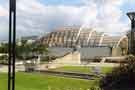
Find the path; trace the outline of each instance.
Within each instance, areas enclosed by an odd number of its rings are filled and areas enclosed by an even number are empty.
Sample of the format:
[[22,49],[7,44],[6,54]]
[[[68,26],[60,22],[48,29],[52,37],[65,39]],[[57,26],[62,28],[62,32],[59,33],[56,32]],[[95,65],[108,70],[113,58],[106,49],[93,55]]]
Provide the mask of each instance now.
[[43,70],[39,70],[41,71],[36,71],[36,72],[50,75],[57,76],[65,77],[72,78],[82,79],[89,80],[94,80],[94,78],[98,78],[100,76],[96,75],[92,74],[94,75],[91,74],[83,74],[79,73],[67,72],[61,72],[55,71]]

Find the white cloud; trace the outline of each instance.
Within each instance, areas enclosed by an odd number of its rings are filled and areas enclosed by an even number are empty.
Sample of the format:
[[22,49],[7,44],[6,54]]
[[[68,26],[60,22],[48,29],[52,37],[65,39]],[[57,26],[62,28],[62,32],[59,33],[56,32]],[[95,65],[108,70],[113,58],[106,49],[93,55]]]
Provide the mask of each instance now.
[[90,27],[94,27],[96,30],[106,32],[114,33],[114,32],[118,33],[119,32],[123,32],[127,30],[128,28],[127,24],[125,22],[121,21],[121,17],[123,17],[123,14],[121,8],[120,10],[121,4],[122,6],[125,1],[121,0],[84,0],[87,5],[88,5],[92,3],[96,5],[96,8],[95,8],[98,13],[97,17],[92,21],[95,21],[91,23],[90,19],[89,22]]
[[[85,6],[71,6],[57,5],[51,6],[53,5],[47,5],[47,6],[43,4],[37,0],[17,0],[17,31],[18,36],[36,34],[41,34],[58,26],[75,25],[84,25],[92,27],[99,30],[99,31],[112,32],[122,32],[126,30],[128,26],[126,26],[128,25],[120,20],[123,15],[121,10],[120,7],[124,2],[123,0],[83,0],[85,4]],[[7,17],[6,15],[8,11],[6,8],[2,8],[6,6],[4,3],[2,7],[2,5],[0,5],[0,17],[2,20],[0,21],[0,33],[4,31],[2,27],[4,27],[9,24],[7,22],[8,15]],[[6,22],[6,24],[2,25],[1,24],[1,23]],[[7,27],[6,30],[4,32],[7,33]],[[5,18],[2,17],[5,16]],[[1,35],[0,37],[1,39]]]
[[135,0],[128,0],[129,3],[135,3]]
[[[44,6],[35,0],[34,0],[35,2],[36,3],[32,2],[34,3],[29,3],[29,5],[28,5],[24,3],[27,3],[27,1],[25,2],[25,0],[23,1],[18,2],[18,7],[19,5],[17,12],[18,10],[18,15],[17,13],[18,19],[18,25],[20,25],[20,29],[17,29],[22,31],[20,32],[24,32],[27,31],[27,34],[31,34],[31,32],[36,33],[42,33],[43,31],[47,31],[49,29],[58,25],[63,25],[72,24],[77,23],[81,19],[79,19],[80,17],[78,16],[79,12],[78,13],[79,8],[74,7],[70,6],[69,7],[63,6]],[[25,29],[24,27],[22,30],[21,25],[25,25]],[[27,6],[23,7],[22,7],[24,4]]]
[[[27,33],[30,32],[30,34],[33,30],[33,32],[41,32],[50,29],[53,25],[53,27],[58,26],[67,25],[82,24],[86,26],[90,26],[91,27],[100,29],[101,31],[110,32],[122,32],[126,30],[127,25],[120,20],[123,15],[121,9],[120,11],[120,6],[124,3],[123,0],[82,0],[84,1],[86,5],[84,6],[79,7],[75,6],[61,6],[63,5],[55,6],[46,6],[42,4],[37,0],[29,0],[33,3],[28,3],[28,1],[26,0],[19,0],[18,3],[18,19],[21,20],[21,23],[19,23],[24,25],[24,22],[26,27],[27,28],[19,29],[22,33],[24,29],[24,33],[27,30]],[[34,30],[36,26],[38,28],[38,30]],[[30,31],[28,31],[27,29],[32,30]]]
[[6,9],[1,6],[0,7],[0,16],[4,16],[8,15],[8,13]]

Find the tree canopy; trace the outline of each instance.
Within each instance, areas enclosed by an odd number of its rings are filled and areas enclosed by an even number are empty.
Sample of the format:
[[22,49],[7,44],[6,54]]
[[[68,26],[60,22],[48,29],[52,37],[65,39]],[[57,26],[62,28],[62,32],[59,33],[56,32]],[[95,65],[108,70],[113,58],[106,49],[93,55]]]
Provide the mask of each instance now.
[[49,52],[48,51],[47,47],[48,49],[47,45],[45,45],[41,43],[35,43],[37,42],[31,43],[27,43],[26,41],[22,41],[21,44],[22,45],[17,45],[16,48],[16,54],[18,59],[27,59],[37,57],[39,55],[45,54]]

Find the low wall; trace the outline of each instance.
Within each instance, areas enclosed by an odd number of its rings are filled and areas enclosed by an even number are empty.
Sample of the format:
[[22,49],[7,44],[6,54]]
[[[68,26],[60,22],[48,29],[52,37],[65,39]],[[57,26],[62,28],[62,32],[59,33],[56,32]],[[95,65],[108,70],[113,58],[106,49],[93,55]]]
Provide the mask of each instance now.
[[92,60],[96,58],[97,57],[107,57],[111,56],[111,48],[107,47],[87,47],[85,48],[80,48],[79,51],[81,55],[81,59],[84,60]]

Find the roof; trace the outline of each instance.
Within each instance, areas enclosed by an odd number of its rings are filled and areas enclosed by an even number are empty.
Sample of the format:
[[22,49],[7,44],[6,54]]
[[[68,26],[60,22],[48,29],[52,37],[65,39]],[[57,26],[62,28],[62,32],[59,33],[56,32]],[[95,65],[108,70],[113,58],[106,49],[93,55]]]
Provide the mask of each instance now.
[[102,32],[98,32],[90,28],[85,28],[81,29],[78,27],[65,27],[61,28],[56,31],[52,32],[47,35],[43,37],[42,38],[42,42],[49,44],[50,46],[54,46],[65,47],[65,46],[69,47],[73,47],[75,45],[86,46],[90,47],[88,46],[118,46],[116,45],[120,42],[118,41],[122,42],[125,39],[127,39],[127,37],[121,35],[117,36],[111,36]]

